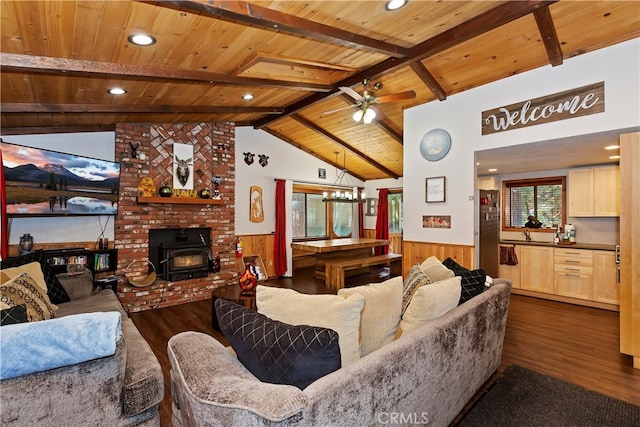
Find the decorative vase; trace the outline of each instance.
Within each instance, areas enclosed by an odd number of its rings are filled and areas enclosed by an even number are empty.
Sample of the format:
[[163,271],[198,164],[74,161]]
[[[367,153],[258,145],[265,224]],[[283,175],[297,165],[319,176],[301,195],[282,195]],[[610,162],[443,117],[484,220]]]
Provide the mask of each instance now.
[[251,291],[256,287],[257,283],[257,276],[252,272],[250,264],[246,264],[245,271],[240,278],[239,283],[240,286],[243,291]]
[[158,190],[159,195],[162,197],[171,197],[172,195],[172,191],[171,187],[164,185],[165,186],[161,186]]
[[204,188],[200,190],[198,194],[200,198],[207,199],[211,198],[211,192],[208,188]]

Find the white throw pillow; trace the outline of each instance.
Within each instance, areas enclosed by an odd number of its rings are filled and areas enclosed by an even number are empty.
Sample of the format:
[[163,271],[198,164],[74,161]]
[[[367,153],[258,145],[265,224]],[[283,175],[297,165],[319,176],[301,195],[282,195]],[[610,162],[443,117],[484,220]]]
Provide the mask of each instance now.
[[415,293],[406,311],[403,316],[400,326],[402,334],[408,333],[420,327],[441,316],[457,306],[461,295],[461,277],[455,277],[444,280],[420,287]]
[[305,325],[328,328],[337,332],[339,336],[339,343],[341,354],[342,368],[358,360],[360,356],[359,334],[361,314],[366,299],[360,294],[355,294],[346,299],[337,295],[312,295],[302,294],[290,289],[280,288],[258,285],[256,289],[256,303],[258,312],[274,320],[293,325]]
[[401,275],[380,283],[376,283],[350,288],[346,288],[338,290],[338,296],[346,298],[356,294],[362,295],[365,299],[364,308],[361,313],[360,334],[360,352],[362,357],[394,341],[401,318],[403,282]]
[[428,275],[432,283],[454,277],[454,272],[443,265],[439,259],[435,256],[431,256],[425,260],[420,265],[420,267],[424,273]]

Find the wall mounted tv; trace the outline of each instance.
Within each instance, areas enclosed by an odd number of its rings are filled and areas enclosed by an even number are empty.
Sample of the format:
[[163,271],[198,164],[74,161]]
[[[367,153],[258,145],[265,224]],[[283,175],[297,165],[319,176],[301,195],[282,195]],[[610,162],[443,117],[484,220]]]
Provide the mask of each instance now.
[[117,215],[120,172],[120,164],[118,163],[37,148],[33,148],[5,142],[0,142],[2,153],[7,205],[7,215],[15,217],[36,216],[98,215]]

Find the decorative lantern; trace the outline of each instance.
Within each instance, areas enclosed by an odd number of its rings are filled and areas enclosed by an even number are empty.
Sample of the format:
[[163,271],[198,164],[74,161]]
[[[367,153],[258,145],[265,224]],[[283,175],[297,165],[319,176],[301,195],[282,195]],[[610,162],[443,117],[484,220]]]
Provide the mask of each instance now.
[[34,240],[32,236],[28,233],[27,233],[20,237],[18,247],[20,256],[21,255],[25,255],[31,253],[33,250],[34,244]]

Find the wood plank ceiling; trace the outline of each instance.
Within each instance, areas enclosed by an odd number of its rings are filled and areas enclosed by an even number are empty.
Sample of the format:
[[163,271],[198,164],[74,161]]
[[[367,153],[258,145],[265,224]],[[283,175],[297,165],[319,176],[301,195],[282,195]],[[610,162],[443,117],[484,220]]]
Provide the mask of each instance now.
[[[428,102],[445,102],[448,96],[545,65],[562,66],[562,60],[640,36],[640,4],[636,1],[444,1],[412,0],[400,10],[386,11],[384,1],[266,1],[256,2],[190,1],[0,1],[1,135],[110,130],[118,123],[224,121],[261,129],[317,157],[366,180],[403,176],[403,109]],[[378,97],[412,90],[416,97],[375,105],[378,117],[368,125],[353,120],[355,100],[338,89],[347,86],[361,93],[364,78],[384,85],[374,94]],[[153,46],[140,47],[128,42],[128,36],[139,31],[151,34],[158,40]],[[106,92],[116,85],[128,92],[117,97]],[[241,98],[246,92],[255,95],[249,102]]]

